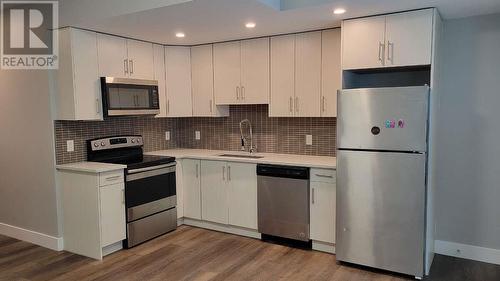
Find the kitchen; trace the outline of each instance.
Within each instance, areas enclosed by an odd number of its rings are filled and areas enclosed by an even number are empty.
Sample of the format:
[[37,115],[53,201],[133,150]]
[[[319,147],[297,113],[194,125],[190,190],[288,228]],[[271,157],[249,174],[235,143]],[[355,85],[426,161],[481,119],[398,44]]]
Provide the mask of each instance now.
[[[458,203],[471,196],[463,186],[457,191],[448,187],[463,160],[445,145],[455,140],[457,149],[465,146],[457,135],[467,139],[472,134],[451,120],[457,118],[466,124],[472,122],[449,107],[472,99],[455,86],[469,80],[482,81],[476,103],[491,118],[497,112],[489,108],[496,100],[488,95],[496,81],[490,79],[495,59],[482,57],[494,52],[484,45],[477,55],[479,77],[456,60],[476,47],[473,39],[462,45],[464,35],[458,31],[465,28],[468,36],[494,47],[498,40],[498,14],[489,15],[498,5],[465,1],[455,7],[448,1],[434,5],[412,3],[405,6],[389,5],[383,11],[367,4],[362,9],[331,1],[320,4],[283,1],[278,8],[268,1],[186,1],[155,8],[152,2],[138,8],[121,3],[120,17],[97,13],[84,20],[81,16],[94,8],[70,1],[59,2],[61,22],[54,32],[58,37],[59,69],[38,71],[2,70],[0,77],[6,86],[5,95],[22,91],[39,93],[36,98],[10,97],[13,106],[2,111],[6,129],[10,118],[28,130],[10,129],[19,148],[4,152],[11,164],[3,166],[13,176],[4,178],[0,233],[7,246],[4,261],[19,257],[19,268],[26,263],[27,251],[14,251],[25,244],[8,236],[42,246],[35,250],[52,257],[61,251],[69,258],[78,260],[82,268],[70,262],[68,269],[38,265],[45,279],[53,279],[59,270],[68,279],[76,279],[78,270],[93,270],[91,263],[98,259],[96,278],[128,267],[113,267],[111,262],[132,257],[133,279],[177,278],[224,279],[277,279],[281,275],[293,280],[317,279],[348,280],[385,278],[447,280],[459,275],[459,280],[493,280],[499,276],[496,225],[487,227],[482,220],[499,212],[494,206],[495,191],[487,181],[494,181],[493,173],[479,187],[471,214],[446,200],[453,196]],[[231,262],[227,255],[259,255],[246,246],[276,253],[292,251],[287,261],[271,263],[284,272],[269,267],[257,276],[243,269],[233,276],[222,268],[263,266],[270,260]],[[188,265],[186,258],[216,264],[214,271],[205,268],[175,271]],[[32,278],[35,271],[5,270],[7,278]],[[156,270],[143,263],[156,256],[155,249],[164,253]],[[29,110],[30,120],[14,110],[20,101]],[[459,228],[466,219],[476,223],[476,230]],[[302,271],[293,269],[294,258],[308,265]],[[481,164],[492,156],[480,154],[470,158]],[[326,265],[315,272],[307,258]],[[21,164],[35,176],[20,178]],[[168,269],[171,256],[185,261]],[[489,132],[493,125],[487,120],[477,124]],[[215,20],[230,9],[236,15]],[[202,17],[212,32],[202,31]],[[12,190],[18,184],[38,187]],[[299,19],[285,28],[278,23],[289,23],[293,17]],[[205,238],[218,247],[202,246]],[[245,248],[240,253],[223,247]],[[168,28],[161,30],[153,28],[160,23]],[[465,13],[473,5],[475,13]],[[493,146],[486,139],[483,147]],[[196,247],[204,249],[198,257]],[[179,248],[185,256],[175,255]]]

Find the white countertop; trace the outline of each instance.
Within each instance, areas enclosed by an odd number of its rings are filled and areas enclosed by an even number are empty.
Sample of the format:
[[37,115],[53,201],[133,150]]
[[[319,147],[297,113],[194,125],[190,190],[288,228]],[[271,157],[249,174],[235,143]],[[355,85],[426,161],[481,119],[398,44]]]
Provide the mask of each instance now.
[[256,156],[261,156],[263,157],[258,159],[250,158],[241,158],[218,156],[221,154],[238,154],[249,155],[249,152],[228,151],[197,149],[172,149],[170,150],[165,150],[146,152],[145,154],[149,155],[168,156],[175,157],[179,159],[187,158],[191,159],[212,160],[235,162],[248,163],[270,164],[279,165],[300,166],[314,168],[336,169],[336,157],[322,156],[312,156],[288,154],[262,153],[255,153]]
[[127,166],[126,165],[116,164],[102,163],[98,162],[76,162],[78,163],[73,163],[58,165],[56,165],[56,169],[60,170],[73,171],[82,172],[99,173],[119,170],[127,168]]

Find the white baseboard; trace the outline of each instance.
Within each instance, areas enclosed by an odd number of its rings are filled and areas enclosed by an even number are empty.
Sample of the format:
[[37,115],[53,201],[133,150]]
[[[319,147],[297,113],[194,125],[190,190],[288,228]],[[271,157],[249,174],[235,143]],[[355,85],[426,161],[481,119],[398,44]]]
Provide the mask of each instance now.
[[335,254],[335,244],[328,243],[314,240],[312,240],[312,249],[315,250],[324,252],[332,254]]
[[54,250],[59,251],[63,250],[63,237],[55,237],[45,234],[33,231],[10,225],[4,223],[0,223],[0,234],[24,241]]
[[208,229],[237,235],[249,237],[259,239],[261,239],[261,234],[255,230],[227,225],[220,224],[206,221],[194,220],[196,219],[183,218],[183,224],[196,227]]
[[123,243],[124,242],[120,241],[113,244],[106,246],[102,249],[102,255],[103,257],[110,254],[120,250],[123,249]]
[[480,247],[476,246],[445,241],[436,240],[435,242],[434,249],[436,254],[440,254],[450,256],[467,259],[484,262],[495,264],[500,264],[500,250],[496,249]]

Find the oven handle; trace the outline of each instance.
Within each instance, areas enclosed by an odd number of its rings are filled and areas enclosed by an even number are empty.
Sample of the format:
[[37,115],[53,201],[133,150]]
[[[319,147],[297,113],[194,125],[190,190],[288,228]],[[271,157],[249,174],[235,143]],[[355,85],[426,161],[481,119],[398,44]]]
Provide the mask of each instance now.
[[164,164],[165,165],[160,165],[149,167],[136,169],[128,170],[128,174],[131,174],[143,172],[160,169],[169,167],[173,167],[177,165],[176,164],[174,161],[174,163]]
[[172,173],[174,173],[176,169],[175,166],[172,166],[168,167],[140,172],[132,174],[128,174],[126,177],[126,181],[128,182],[145,178],[157,176]]

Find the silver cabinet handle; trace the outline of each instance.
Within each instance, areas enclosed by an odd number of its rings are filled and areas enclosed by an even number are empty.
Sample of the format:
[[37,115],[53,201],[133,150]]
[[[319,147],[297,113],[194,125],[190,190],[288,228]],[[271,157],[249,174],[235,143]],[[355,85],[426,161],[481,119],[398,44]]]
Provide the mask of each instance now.
[[169,109],[169,105],[170,103],[168,99],[167,101],[167,114],[169,114],[170,110]]
[[315,204],[315,190],[316,189],[312,188],[312,204]]
[[128,74],[128,60],[126,59],[124,59],[124,74]]
[[231,166],[228,166],[228,180],[231,181]]
[[325,103],[326,99],[325,101],[325,96],[322,97],[322,102],[321,107],[322,107],[321,111],[324,112],[325,112]]
[[100,113],[100,105],[99,98],[96,98],[96,112],[99,113]]
[[384,64],[385,66],[384,60],[385,48],[385,44],[381,42],[379,42],[379,60],[383,66]]
[[293,113],[293,99],[290,95],[289,106],[290,113]]
[[222,169],[222,178],[224,182],[225,180],[225,166],[223,166]]
[[394,52],[394,43],[391,43],[389,40],[387,43],[387,60],[392,62],[390,63],[393,64],[394,64],[393,60]]
[[324,175],[320,174],[316,174],[314,175],[318,177],[329,178],[333,178],[333,176],[331,175]]
[[196,164],[196,178],[199,178],[199,164]]
[[212,107],[213,107],[211,98],[209,101],[210,113],[214,112],[213,111]]
[[299,98],[297,97],[295,97],[295,110],[297,114],[299,111]]
[[134,62],[131,58],[129,61],[130,65],[130,74],[133,74],[134,72]]
[[238,101],[240,99],[239,92],[239,86],[236,86],[236,97]]
[[122,176],[118,175],[117,176],[113,176],[105,178],[106,181],[110,181],[118,179]]
[[125,204],[125,192],[123,188],[122,191],[122,204]]
[[245,97],[245,87],[243,86],[241,86],[241,99],[243,99],[244,101]]

